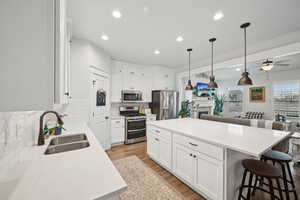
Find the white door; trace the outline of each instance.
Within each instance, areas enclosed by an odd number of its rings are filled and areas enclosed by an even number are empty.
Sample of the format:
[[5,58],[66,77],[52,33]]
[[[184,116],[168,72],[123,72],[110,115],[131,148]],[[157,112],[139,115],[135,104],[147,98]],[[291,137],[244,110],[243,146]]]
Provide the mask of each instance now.
[[189,183],[192,184],[194,183],[195,169],[195,160],[193,157],[193,150],[192,150],[181,145],[175,143],[173,147],[173,169],[175,174]]
[[195,186],[198,190],[203,191],[206,195],[212,199],[216,200],[220,200],[223,199],[223,162],[200,153],[196,153],[196,171],[195,182]]
[[108,77],[103,76],[93,73],[91,74],[90,87],[91,85],[90,95],[91,106],[90,119],[90,125],[97,139],[104,149],[108,149],[110,147],[109,128],[109,95],[110,95],[108,91],[109,91]]

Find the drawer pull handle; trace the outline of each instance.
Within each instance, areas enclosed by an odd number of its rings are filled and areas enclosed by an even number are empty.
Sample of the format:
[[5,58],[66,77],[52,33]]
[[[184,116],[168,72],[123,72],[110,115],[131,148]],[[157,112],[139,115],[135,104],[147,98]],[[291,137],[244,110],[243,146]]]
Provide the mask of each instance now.
[[159,141],[159,139],[157,138],[154,139],[157,141]]
[[199,145],[189,142],[190,145],[194,146],[198,146]]
[[155,130],[156,133],[160,133],[160,131],[159,130]]
[[116,121],[116,123],[120,123],[120,121]]

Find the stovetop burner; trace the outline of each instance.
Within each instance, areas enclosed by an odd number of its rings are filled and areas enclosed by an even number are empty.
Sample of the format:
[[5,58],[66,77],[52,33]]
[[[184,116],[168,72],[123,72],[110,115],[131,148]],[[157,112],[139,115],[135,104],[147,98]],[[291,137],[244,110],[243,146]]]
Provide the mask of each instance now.
[[118,109],[120,109],[120,115],[127,117],[142,117],[147,115],[139,113],[139,107],[137,106],[122,106]]

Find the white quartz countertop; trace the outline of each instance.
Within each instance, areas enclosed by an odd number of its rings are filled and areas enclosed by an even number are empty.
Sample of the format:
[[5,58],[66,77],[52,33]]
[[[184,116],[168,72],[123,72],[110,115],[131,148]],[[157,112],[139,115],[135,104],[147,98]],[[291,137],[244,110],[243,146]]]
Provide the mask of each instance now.
[[177,133],[188,136],[192,138],[197,139],[219,146],[230,149],[247,154],[253,156],[258,157],[266,151],[268,150],[290,135],[291,133],[283,131],[280,131],[262,128],[251,127],[212,121],[196,119],[185,118],[183,119],[177,119],[165,120],[149,122],[148,126],[149,125],[153,125]]
[[[46,144],[42,146],[32,146],[27,156],[30,158],[22,173],[22,176],[15,180],[15,184],[11,184],[11,180],[7,180],[7,184],[2,178],[0,187],[7,187],[1,189],[1,193],[8,190],[10,194],[0,194],[0,199],[4,196],[10,200],[64,200],[68,199],[77,200],[81,200],[104,199],[113,195],[118,195],[127,189],[127,185],[101,146],[92,132],[85,123],[80,124],[66,124],[67,131],[62,134],[64,135],[68,134],[85,133],[91,146],[83,149],[49,155],[44,155],[50,139],[46,140]],[[10,173],[15,173],[13,169]],[[10,184],[14,188],[9,188]]]

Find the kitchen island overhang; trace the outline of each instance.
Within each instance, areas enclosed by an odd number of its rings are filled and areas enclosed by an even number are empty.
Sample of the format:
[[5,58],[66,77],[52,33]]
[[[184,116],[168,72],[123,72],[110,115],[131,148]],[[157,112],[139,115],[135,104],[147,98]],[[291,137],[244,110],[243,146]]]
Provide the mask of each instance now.
[[177,119],[156,121],[148,123],[147,144],[147,153],[152,159],[168,170],[196,191],[209,199],[216,199],[229,200],[236,199],[237,191],[241,181],[243,169],[241,165],[241,160],[248,158],[253,158],[257,159],[265,152],[288,137],[292,133],[268,129],[258,128],[205,120],[185,118],[186,119]]

